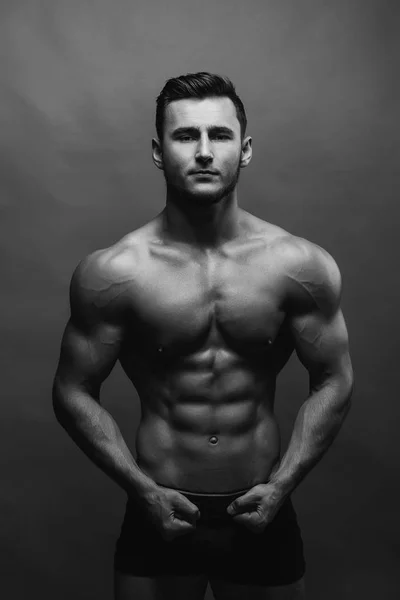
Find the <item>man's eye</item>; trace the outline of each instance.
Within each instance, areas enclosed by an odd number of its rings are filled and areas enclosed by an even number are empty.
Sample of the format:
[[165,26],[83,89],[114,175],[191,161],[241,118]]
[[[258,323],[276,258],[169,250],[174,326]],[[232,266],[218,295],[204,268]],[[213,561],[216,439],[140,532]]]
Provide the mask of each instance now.
[[193,137],[187,135],[185,136],[180,136],[179,139],[181,141],[188,141],[193,140]]
[[230,139],[229,136],[223,134],[219,134],[214,137],[217,139],[222,140],[226,140]]

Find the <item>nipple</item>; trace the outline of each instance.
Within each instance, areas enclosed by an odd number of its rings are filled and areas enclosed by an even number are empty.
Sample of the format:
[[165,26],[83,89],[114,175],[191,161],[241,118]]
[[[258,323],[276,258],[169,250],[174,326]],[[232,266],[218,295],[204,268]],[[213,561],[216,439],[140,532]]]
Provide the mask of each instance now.
[[218,438],[215,436],[211,436],[209,439],[209,441],[210,443],[215,445],[218,441]]

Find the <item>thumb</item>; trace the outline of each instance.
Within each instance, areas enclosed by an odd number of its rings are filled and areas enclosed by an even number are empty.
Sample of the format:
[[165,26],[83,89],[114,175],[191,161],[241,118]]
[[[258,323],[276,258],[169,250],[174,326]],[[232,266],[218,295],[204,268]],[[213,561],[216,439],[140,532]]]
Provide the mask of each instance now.
[[187,499],[184,495],[179,495],[175,500],[174,504],[177,511],[183,515],[191,520],[197,520],[200,516],[200,511],[198,507]]
[[247,510],[255,505],[255,500],[252,495],[248,494],[243,495],[237,498],[228,506],[227,510],[228,514],[232,515],[247,511]]

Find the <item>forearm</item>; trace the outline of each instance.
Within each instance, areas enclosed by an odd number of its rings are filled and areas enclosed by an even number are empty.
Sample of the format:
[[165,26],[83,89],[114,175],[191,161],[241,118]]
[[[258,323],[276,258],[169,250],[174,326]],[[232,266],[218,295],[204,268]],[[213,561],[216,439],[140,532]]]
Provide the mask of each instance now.
[[101,469],[131,496],[141,498],[148,492],[157,487],[154,481],[145,474],[138,466],[124,440],[117,424],[111,415],[89,394],[81,390],[69,391],[57,389],[56,385],[53,390],[53,406],[57,420],[89,459]]
[[331,380],[312,393],[301,407],[296,418],[291,438],[287,449],[278,467],[273,473],[269,481],[274,484],[281,495],[285,496],[293,492],[306,475],[320,460],[335,439],[350,408],[350,400],[352,389],[352,385],[341,380]]

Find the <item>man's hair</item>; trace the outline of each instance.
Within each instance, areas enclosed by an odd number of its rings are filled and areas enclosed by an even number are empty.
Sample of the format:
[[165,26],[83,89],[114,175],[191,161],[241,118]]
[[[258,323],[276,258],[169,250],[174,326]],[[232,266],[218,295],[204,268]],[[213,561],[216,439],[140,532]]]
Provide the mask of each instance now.
[[165,116],[165,110],[168,104],[176,100],[191,98],[195,98],[202,99],[210,97],[229,97],[235,105],[237,117],[239,121],[241,130],[241,137],[244,137],[247,125],[247,120],[244,105],[236,93],[235,87],[228,77],[222,76],[205,72],[192,73],[169,79],[156,100],[156,131],[161,143],[163,139],[163,131]]

